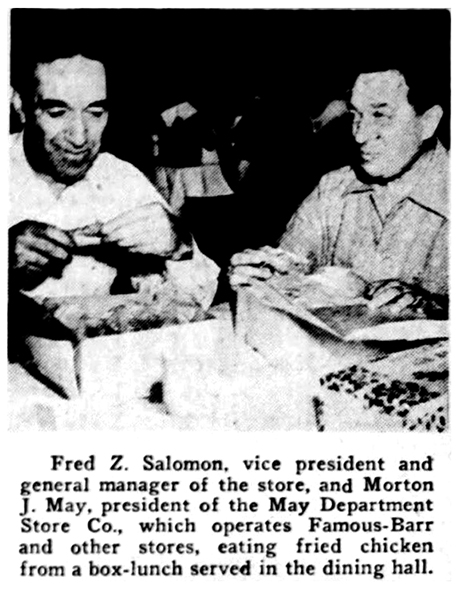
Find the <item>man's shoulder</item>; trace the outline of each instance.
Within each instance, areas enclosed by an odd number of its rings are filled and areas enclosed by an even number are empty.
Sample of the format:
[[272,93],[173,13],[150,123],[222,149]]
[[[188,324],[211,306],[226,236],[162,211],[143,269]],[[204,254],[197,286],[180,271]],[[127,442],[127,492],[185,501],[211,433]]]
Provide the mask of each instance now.
[[9,140],[10,146],[10,150],[17,149],[18,145],[20,145],[22,137],[22,133],[14,133],[9,135]]
[[93,168],[93,173],[102,176],[107,180],[118,181],[121,177],[125,180],[130,178],[140,180],[148,181],[144,174],[132,164],[108,152],[101,152],[97,158]]
[[356,181],[356,175],[351,166],[347,166],[331,171],[322,176],[318,185],[318,193],[321,198],[328,199],[341,196],[352,182]]
[[9,177],[10,185],[10,194],[14,195],[15,194],[22,191],[24,187],[28,186],[30,183],[34,184],[38,177],[29,164],[25,155],[23,144],[23,133],[18,133],[10,135],[9,140],[10,175]]
[[12,165],[17,165],[20,163],[22,163],[25,157],[24,154],[22,138],[23,137],[22,133],[16,133],[9,136],[9,154]]
[[337,188],[356,179],[356,175],[354,171],[351,166],[345,166],[338,169],[329,172],[322,176],[320,183],[322,186],[327,187],[331,189]]
[[434,155],[435,167],[439,170],[439,174],[446,176],[446,178],[449,173],[450,169],[450,155],[449,151],[445,148],[441,142],[438,142],[434,150]]
[[132,164],[108,152],[102,152],[98,156],[93,166],[88,175],[90,182],[104,192],[112,197],[110,199],[118,199],[122,202],[126,202],[126,195],[130,195],[130,201],[133,206],[153,201],[158,201],[164,204],[164,200],[158,191],[146,176],[137,168]]

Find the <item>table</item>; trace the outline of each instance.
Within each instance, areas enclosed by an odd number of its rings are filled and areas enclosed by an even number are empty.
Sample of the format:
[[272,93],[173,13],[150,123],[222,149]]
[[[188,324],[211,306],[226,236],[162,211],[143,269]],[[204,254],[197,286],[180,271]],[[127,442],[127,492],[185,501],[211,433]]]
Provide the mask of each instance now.
[[[207,429],[230,430],[302,430],[315,428],[314,415],[305,390],[304,375],[284,372],[270,363],[235,337],[230,315],[217,320],[180,326],[176,331],[157,330],[161,335],[147,334],[142,355],[136,357],[136,347],[131,347],[136,338],[128,338],[122,346],[113,338],[112,352],[107,350],[109,336],[93,339],[85,353],[84,394],[71,400],[62,399],[30,376],[21,366],[14,364],[9,366],[9,430],[43,431],[108,430],[197,430]],[[148,398],[148,390],[152,380],[161,384],[163,402],[152,403]],[[129,341],[130,354],[126,348]],[[148,365],[148,371],[141,371]]]
[[[419,391],[412,400],[419,399],[413,410],[410,424],[414,425],[414,419],[420,418],[419,428],[423,428],[437,416],[444,415],[447,422],[447,378],[442,374],[447,373],[446,341],[444,337],[425,340],[405,340],[373,342],[345,342],[262,302],[258,295],[249,289],[242,288],[238,294],[237,319],[237,330],[239,339],[255,351],[282,374],[286,374],[291,379],[296,376],[297,383],[296,387],[307,399],[302,403],[313,407],[315,424],[319,430],[338,431],[404,431],[403,418],[394,412],[388,413],[380,410],[375,403],[371,409],[363,394],[370,394],[382,387],[387,388],[374,395],[387,395],[391,391],[393,399],[389,404],[394,404],[399,396],[406,396],[409,385],[416,387],[409,391]],[[334,387],[322,386],[320,380],[327,375],[334,380]],[[421,403],[424,396],[427,403]],[[362,377],[367,372],[368,377]]]

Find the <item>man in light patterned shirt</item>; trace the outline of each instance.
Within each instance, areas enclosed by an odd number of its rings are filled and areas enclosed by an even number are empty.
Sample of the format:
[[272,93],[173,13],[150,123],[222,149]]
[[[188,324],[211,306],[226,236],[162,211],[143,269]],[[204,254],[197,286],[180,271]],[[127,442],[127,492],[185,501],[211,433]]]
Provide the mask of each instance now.
[[375,308],[383,308],[396,315],[418,302],[434,310],[438,317],[447,313],[448,264],[448,153],[435,137],[443,112],[437,101],[427,102],[423,97],[431,93],[425,91],[420,97],[410,75],[397,69],[360,73],[354,84],[350,108],[353,115],[353,135],[359,151],[359,166],[339,169],[324,176],[317,187],[296,212],[279,244],[280,249],[265,248],[257,251],[247,251],[233,256],[230,280],[233,287],[237,288],[268,279],[280,264],[284,268],[283,252],[294,253],[310,265],[311,271],[320,266],[338,266],[352,269],[369,283],[367,295]]

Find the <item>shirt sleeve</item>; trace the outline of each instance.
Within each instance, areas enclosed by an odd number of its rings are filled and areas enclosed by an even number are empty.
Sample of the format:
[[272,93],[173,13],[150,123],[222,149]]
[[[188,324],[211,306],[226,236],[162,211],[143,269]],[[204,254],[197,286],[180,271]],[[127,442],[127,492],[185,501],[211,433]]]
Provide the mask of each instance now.
[[[166,260],[166,280],[171,281],[181,294],[186,298],[196,302],[203,308],[207,309],[213,301],[217,288],[220,269],[215,263],[201,252],[193,239],[191,244],[179,244],[177,249],[170,259]],[[130,165],[128,169],[130,179],[129,184],[129,208],[155,202],[160,204],[171,214],[171,208],[157,190],[143,174]],[[144,276],[136,278],[141,289],[147,289],[149,284],[156,281],[155,277]],[[184,251],[192,249],[192,256],[184,259],[177,259],[184,255]]]
[[167,276],[167,280],[172,281],[180,293],[199,304],[204,309],[208,309],[214,298],[217,288],[220,269],[214,262],[203,254],[194,242],[193,247],[193,257],[189,260],[182,260],[178,261],[170,260],[166,262]]
[[288,224],[287,228],[279,243],[280,247],[302,257],[306,257],[313,261],[316,267],[332,265],[337,238],[343,215],[343,193],[354,178],[354,174],[349,167],[346,167],[329,173],[322,177],[318,185],[308,197],[303,202]]
[[423,280],[423,286],[430,292],[435,294],[448,295],[449,277],[449,253],[448,249],[449,239],[449,235],[448,222],[446,221],[441,227],[435,238],[425,270]]
[[313,260],[316,266],[325,264],[326,253],[325,250],[325,223],[321,190],[320,184],[303,202],[291,219],[284,234],[279,242],[279,246],[283,249],[293,253],[300,257],[304,257]]
[[123,161],[108,153],[104,153],[100,157],[95,167],[90,173],[92,187],[98,201],[104,208],[104,220],[106,221],[133,208],[155,202],[161,203],[166,210],[171,211],[169,206],[159,192],[142,172],[130,163]]

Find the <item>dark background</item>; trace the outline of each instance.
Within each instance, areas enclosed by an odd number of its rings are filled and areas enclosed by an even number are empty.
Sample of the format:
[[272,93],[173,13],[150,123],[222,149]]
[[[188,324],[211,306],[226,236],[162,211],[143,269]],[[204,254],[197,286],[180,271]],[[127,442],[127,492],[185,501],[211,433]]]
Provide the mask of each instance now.
[[256,93],[266,96],[281,109],[288,109],[291,117],[301,110],[313,115],[319,112],[331,98],[341,97],[349,84],[350,73],[369,57],[379,52],[404,54],[423,65],[435,64],[440,78],[446,86],[450,78],[450,13],[446,10],[297,10],[133,9],[13,9],[11,14],[12,84],[23,62],[46,43],[64,47],[70,40],[93,46],[104,55],[111,71],[115,116],[120,132],[141,136],[152,129],[160,112],[184,99],[214,110],[233,105],[249,94]]

